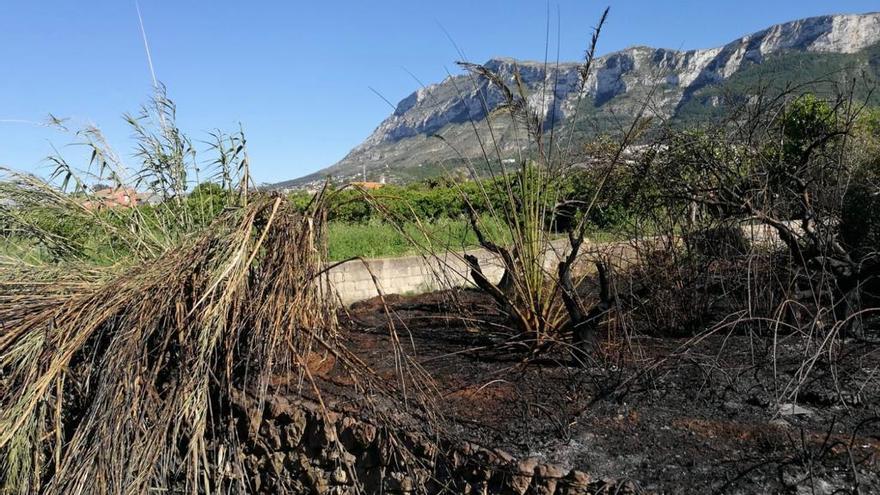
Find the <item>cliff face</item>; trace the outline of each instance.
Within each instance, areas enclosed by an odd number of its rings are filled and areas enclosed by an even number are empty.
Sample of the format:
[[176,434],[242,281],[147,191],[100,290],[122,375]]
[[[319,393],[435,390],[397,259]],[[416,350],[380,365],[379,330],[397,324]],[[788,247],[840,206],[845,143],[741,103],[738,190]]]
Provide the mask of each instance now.
[[[652,100],[651,111],[660,117],[675,118],[678,110],[704,88],[720,84],[740,73],[775,57],[791,54],[857,54],[880,42],[880,13],[859,15],[840,15],[816,17],[780,24],[733,41],[722,47],[702,50],[679,51],[659,48],[633,47],[597,58],[583,93],[578,95],[578,63],[565,63],[545,68],[543,63],[500,58],[488,60],[485,65],[513,83],[514,66],[518,68],[533,107],[543,109],[546,118],[563,124],[571,120],[580,99],[580,111],[599,119],[632,115],[650,92]],[[310,177],[332,174],[343,178],[352,177],[366,167],[370,176],[386,175],[393,177],[432,175],[427,170],[413,174],[413,170],[459,156],[476,157],[480,154],[480,143],[473,130],[471,122],[481,123],[486,117],[485,107],[492,111],[501,101],[500,93],[485,81],[465,75],[457,75],[415,91],[400,102],[392,115],[385,119],[369,137],[338,163]],[[513,132],[505,123],[499,121],[496,136],[502,151],[515,148]],[[443,135],[446,143],[429,137],[435,134]]]

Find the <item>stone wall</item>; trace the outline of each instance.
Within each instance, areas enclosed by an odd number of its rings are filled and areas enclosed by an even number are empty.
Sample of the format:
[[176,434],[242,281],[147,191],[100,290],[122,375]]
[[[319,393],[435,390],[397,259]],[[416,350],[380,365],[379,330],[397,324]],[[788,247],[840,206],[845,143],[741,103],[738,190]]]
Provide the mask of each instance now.
[[274,397],[267,400],[264,413],[258,424],[247,425],[248,429],[258,432],[257,441],[246,445],[245,466],[250,484],[249,490],[256,493],[371,494],[435,494],[444,493],[467,494],[566,495],[604,493],[631,493],[626,485],[618,485],[610,481],[594,480],[586,473],[542,462],[535,458],[517,459],[502,451],[465,442],[459,443],[430,439],[419,433],[397,432],[350,415],[322,411],[321,406],[303,401]]

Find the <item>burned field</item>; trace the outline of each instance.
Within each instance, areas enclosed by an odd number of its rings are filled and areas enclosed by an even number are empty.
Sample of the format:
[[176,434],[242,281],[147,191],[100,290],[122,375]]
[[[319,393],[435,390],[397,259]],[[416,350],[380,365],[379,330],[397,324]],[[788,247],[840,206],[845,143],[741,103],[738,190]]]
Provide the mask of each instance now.
[[[429,376],[438,396],[435,412],[443,434],[454,440],[502,450],[519,460],[531,458],[552,465],[562,473],[578,469],[608,487],[641,493],[872,493],[880,489],[880,388],[876,375],[880,364],[880,348],[856,339],[843,340],[813,362],[814,371],[800,384],[791,401],[780,403],[777,398],[804,370],[804,334],[760,335],[737,329],[691,337],[641,337],[603,349],[604,360],[587,366],[574,365],[566,352],[525,360],[511,334],[500,329],[504,320],[487,297],[475,291],[464,291],[452,308],[447,294],[378,298],[354,305],[346,316],[345,345],[380,375],[394,381],[399,371],[389,350],[399,338]],[[330,364],[315,367],[334,404],[346,404],[346,385]],[[463,310],[472,317],[459,319]]]

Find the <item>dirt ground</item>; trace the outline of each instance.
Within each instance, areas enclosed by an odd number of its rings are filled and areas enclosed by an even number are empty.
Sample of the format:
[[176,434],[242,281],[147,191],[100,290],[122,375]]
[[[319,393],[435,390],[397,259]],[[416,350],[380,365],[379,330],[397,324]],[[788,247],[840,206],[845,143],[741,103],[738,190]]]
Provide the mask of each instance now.
[[[854,341],[842,342],[832,354],[819,355],[805,375],[802,335],[769,336],[750,333],[718,333],[700,339],[632,337],[629,343],[618,337],[599,354],[604,359],[578,367],[561,351],[526,360],[527,348],[514,339],[492,302],[477,292],[464,291],[455,305],[446,293],[386,297],[389,313],[378,297],[355,305],[342,315],[345,345],[387,381],[398,379],[400,356],[392,351],[395,340],[432,378],[437,407],[449,437],[503,450],[517,457],[532,457],[589,473],[594,479],[629,480],[628,487],[638,493],[880,493],[880,346]],[[336,391],[337,402],[351,392],[339,367],[315,365],[323,386]]]

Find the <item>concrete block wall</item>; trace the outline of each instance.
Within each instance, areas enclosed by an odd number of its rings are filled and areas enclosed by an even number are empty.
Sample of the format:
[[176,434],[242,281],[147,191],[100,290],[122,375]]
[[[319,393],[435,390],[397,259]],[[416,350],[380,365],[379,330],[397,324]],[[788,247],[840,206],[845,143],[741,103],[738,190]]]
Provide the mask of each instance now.
[[[464,254],[474,255],[479,261],[483,272],[490,281],[497,283],[503,275],[503,266],[498,256],[483,249],[475,249],[461,253],[451,252],[439,257],[429,256],[413,256],[349,261],[332,269],[329,274],[330,283],[344,305],[373,297],[379,294],[379,288],[383,294],[417,294],[448,287],[460,287],[472,285],[469,269],[464,259]],[[554,270],[567,245],[567,239],[552,242],[545,260],[545,269]]]
[[[450,286],[464,286],[470,284],[470,277],[462,253],[449,253],[440,259],[418,256],[350,261],[334,268],[329,274],[330,283],[344,305],[373,297],[379,294],[403,294],[422,293]],[[477,256],[488,278],[496,282],[500,279],[503,273],[501,266],[492,254],[484,250],[475,250],[467,253]]]
[[[379,294],[379,289],[384,294],[417,294],[450,287],[473,286],[472,281],[462,253],[449,252],[439,258],[431,256],[413,256],[350,261],[335,267],[329,272],[329,281],[342,303],[346,305],[374,297]],[[633,258],[633,248],[630,242],[621,242],[598,244],[586,240],[581,252],[585,256],[578,260],[575,270],[593,270],[585,258],[600,251],[626,264],[627,260]],[[746,224],[741,227],[746,238],[756,247],[779,247],[781,243],[774,228],[764,225]],[[503,275],[502,265],[497,256],[483,249],[473,249],[465,252],[477,257],[485,274],[490,281],[497,283]],[[544,269],[555,274],[559,262],[567,253],[570,246],[567,239],[559,239],[551,242],[544,256]],[[639,242],[661,241],[659,238],[649,238]]]

